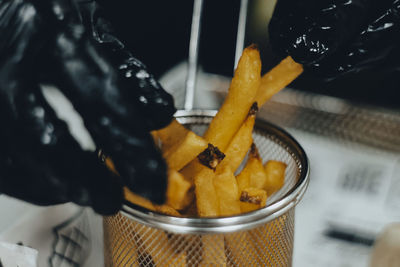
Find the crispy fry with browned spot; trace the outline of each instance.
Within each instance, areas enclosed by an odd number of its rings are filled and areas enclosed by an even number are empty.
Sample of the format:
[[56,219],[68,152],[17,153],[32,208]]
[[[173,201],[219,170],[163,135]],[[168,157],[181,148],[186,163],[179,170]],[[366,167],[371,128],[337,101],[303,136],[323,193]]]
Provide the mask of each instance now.
[[220,164],[219,168],[223,168],[228,165],[234,173],[243,161],[253,142],[252,134],[255,122],[256,114],[258,109],[256,101],[252,106],[246,119],[242,125],[229,144],[225,152],[225,156],[224,160]]
[[253,45],[245,48],[236,68],[228,93],[221,107],[209,126],[204,136],[207,141],[217,147],[222,151],[224,151],[235,134],[239,129],[246,117],[250,108],[253,103],[259,87],[261,79],[261,64],[260,55],[257,47]]
[[265,206],[266,205],[267,195],[266,191],[262,189],[249,187],[242,190],[241,193],[240,198],[240,202],[241,212],[248,212],[256,210],[261,208]]

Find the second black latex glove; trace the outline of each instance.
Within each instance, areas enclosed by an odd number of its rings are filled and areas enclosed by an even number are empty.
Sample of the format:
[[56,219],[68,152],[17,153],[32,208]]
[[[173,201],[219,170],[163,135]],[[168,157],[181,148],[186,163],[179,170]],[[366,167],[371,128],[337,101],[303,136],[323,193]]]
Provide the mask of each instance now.
[[400,32],[400,0],[384,0],[380,1],[368,0],[278,0],[269,26],[270,40],[274,49],[282,56],[290,55],[298,62],[304,64],[307,70],[315,75],[327,80],[334,79],[342,75],[360,72],[367,70],[380,71],[392,71],[400,67],[400,44],[398,36]]
[[[175,110],[171,96],[166,94],[143,65],[120,47],[106,46],[92,35],[92,31],[84,28],[82,17],[73,2],[66,0],[40,1],[16,0],[12,1],[0,1],[0,122],[3,126],[0,132],[0,192],[41,205],[48,205],[73,201],[82,205],[90,205],[101,214],[113,214],[120,208],[122,201],[122,186],[126,185],[133,191],[158,203],[164,202],[166,187],[166,167],[149,134],[150,130],[162,127],[169,123]],[[115,177],[98,162],[95,153],[84,152],[72,137],[65,123],[59,120],[45,100],[38,86],[42,82],[56,84],[69,99],[83,119],[85,125],[98,147],[104,149],[114,160],[122,179]]]

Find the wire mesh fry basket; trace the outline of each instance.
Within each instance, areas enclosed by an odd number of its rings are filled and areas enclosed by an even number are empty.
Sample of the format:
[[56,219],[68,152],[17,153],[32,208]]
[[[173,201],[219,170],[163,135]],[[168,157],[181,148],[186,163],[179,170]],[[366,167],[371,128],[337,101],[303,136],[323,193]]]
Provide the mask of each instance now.
[[[306,155],[302,148],[289,134],[275,126],[264,121],[257,121],[253,136],[262,158],[266,161],[272,159],[287,163],[284,186],[276,193],[269,197],[266,207],[252,212],[231,217],[213,218],[193,218],[173,217],[145,210],[126,203],[120,213],[114,216],[103,218],[104,232],[105,266],[112,266],[291,266],[293,247],[295,207],[305,193],[309,179],[309,167]],[[178,121],[198,133],[203,133],[216,111],[202,111],[179,111],[176,115]]]

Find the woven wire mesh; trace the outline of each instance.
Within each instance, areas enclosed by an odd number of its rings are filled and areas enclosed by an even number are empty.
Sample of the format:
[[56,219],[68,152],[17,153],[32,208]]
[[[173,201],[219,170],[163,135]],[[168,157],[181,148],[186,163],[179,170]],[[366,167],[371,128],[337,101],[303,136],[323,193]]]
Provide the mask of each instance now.
[[106,267],[113,266],[291,266],[293,247],[294,225],[294,207],[285,214],[268,223],[250,230],[221,234],[176,234],[143,225],[120,214],[104,218],[105,260]]
[[[277,211],[275,216],[263,224],[256,224],[248,229],[227,233],[223,232],[199,234],[179,234],[143,224],[121,214],[104,218],[105,263],[107,267],[114,266],[291,266],[293,247],[294,225],[294,206],[282,214]],[[296,184],[300,177],[302,165],[300,164],[299,155],[283,142],[283,138],[256,127],[252,137],[265,163],[268,160],[278,160],[286,163],[285,184],[278,192],[268,198],[268,205],[285,197]],[[202,133],[211,119],[210,115],[178,118],[180,122],[198,133]]]

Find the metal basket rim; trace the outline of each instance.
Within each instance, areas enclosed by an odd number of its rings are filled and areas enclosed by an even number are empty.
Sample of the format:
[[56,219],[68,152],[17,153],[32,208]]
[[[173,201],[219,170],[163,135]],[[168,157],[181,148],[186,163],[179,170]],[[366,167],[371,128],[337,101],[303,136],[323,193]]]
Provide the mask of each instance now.
[[[174,233],[189,234],[220,233],[227,233],[250,229],[269,222],[284,214],[298,203],[303,196],[307,188],[309,181],[309,162],[306,153],[299,143],[287,132],[281,128],[264,120],[256,119],[256,128],[267,130],[284,142],[286,146],[284,149],[294,151],[300,162],[300,173],[299,178],[295,185],[283,196],[274,202],[264,208],[251,212],[228,217],[208,218],[198,218],[176,217],[154,212],[143,208],[128,202],[124,203],[120,212],[123,216],[148,226],[153,227]],[[187,117],[212,117],[216,115],[216,110],[179,110],[174,114],[178,120]]]

